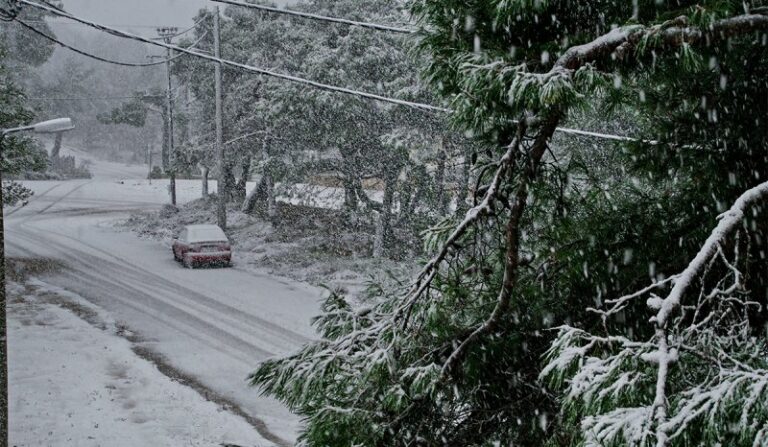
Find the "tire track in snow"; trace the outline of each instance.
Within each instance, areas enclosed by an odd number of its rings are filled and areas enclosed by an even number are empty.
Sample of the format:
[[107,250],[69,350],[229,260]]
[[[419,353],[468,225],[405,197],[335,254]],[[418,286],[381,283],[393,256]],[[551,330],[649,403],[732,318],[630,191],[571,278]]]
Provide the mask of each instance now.
[[[137,304],[133,301],[143,296],[156,304],[159,302],[120,281],[104,279],[81,270],[62,272],[58,274],[80,282],[85,280],[101,292],[100,296],[114,296],[116,289],[126,292],[127,299],[120,299],[120,304],[136,311],[212,348],[220,351],[222,347],[221,338],[203,337],[200,332],[201,326],[211,326],[215,332],[219,329],[200,320],[194,325],[187,325],[183,327],[178,324],[179,319],[171,320],[161,317],[171,315],[174,310],[184,315],[184,311],[169,305],[164,312],[157,312],[162,309]],[[134,352],[155,364],[159,370],[172,379],[178,380],[194,389],[205,398],[221,405],[234,414],[242,417],[252,425],[262,437],[282,447],[287,447],[291,444],[271,431],[265,421],[251,414],[234,402],[209,388],[191,374],[174,367],[160,355],[146,347],[142,347],[134,344]],[[239,350],[245,357],[230,351],[231,356],[246,364],[253,363],[253,350],[257,348],[239,339]],[[9,242],[10,246],[20,253],[35,257],[36,253],[14,242]],[[23,236],[29,242],[39,242]],[[234,348],[231,344],[226,343],[227,347]],[[223,336],[231,336],[223,331]],[[272,353],[262,352],[261,355]],[[186,314],[185,319],[190,319]]]
[[[179,296],[183,295],[184,299],[190,298],[200,305],[202,310],[209,316],[212,312],[226,315],[233,320],[226,323],[242,324],[250,328],[256,321],[262,330],[266,330],[272,335],[285,341],[289,348],[305,344],[311,340],[310,338],[285,328],[254,314],[211,298],[187,287],[167,280],[157,274],[127,261],[110,252],[88,243],[59,232],[49,231],[47,232],[69,240],[80,246],[84,246],[103,255],[103,258],[87,254],[84,250],[67,245],[67,248],[76,250],[78,255],[89,256],[92,261],[101,263],[108,262],[104,258],[110,258],[114,260],[112,264],[113,270],[119,270],[123,274],[133,275],[131,283],[153,285],[149,290],[156,291],[158,287],[168,293]],[[64,247],[60,242],[49,240],[49,242]]]
[[[264,358],[275,354],[268,349],[264,349],[224,329],[221,324],[229,328],[233,318],[241,322],[238,326],[242,330],[246,324],[246,338],[252,338],[257,341],[262,340],[265,331],[274,342],[276,336],[294,350],[311,339],[301,334],[282,327],[168,280],[152,272],[129,263],[125,260],[97,247],[61,233],[56,235],[72,241],[78,247],[84,246],[118,262],[113,262],[45,235],[52,232],[47,229],[32,231],[26,223],[31,219],[48,220],[50,215],[70,215],[74,210],[70,208],[54,212],[48,211],[93,181],[89,181],[75,187],[41,210],[24,215],[20,219],[9,222],[10,232],[16,234],[28,244],[36,245],[46,251],[55,251],[63,260],[80,265],[67,273],[68,279],[82,285],[85,279],[91,286],[91,291],[98,291],[97,296],[111,297],[117,304],[145,316],[174,331],[219,351],[225,346],[229,357],[248,366],[255,362],[254,356]],[[235,404],[229,406],[248,420],[264,438],[282,446],[291,444],[272,432],[263,420],[249,414]],[[204,320],[189,311],[189,297],[193,297],[198,312],[204,312]],[[104,209],[95,208],[78,210],[73,216],[97,214]],[[103,267],[110,263],[108,275],[97,275],[93,273],[93,266]],[[21,245],[10,242],[14,250],[35,254]],[[120,205],[120,201],[94,200],[94,205],[108,203]],[[59,187],[55,185],[38,198]],[[144,300],[144,306],[136,302],[138,297]],[[277,350],[285,350],[288,346],[282,345]],[[91,297],[91,301],[99,302],[99,298]],[[209,387],[202,388],[216,395]],[[216,324],[211,324],[212,316]]]
[[[103,260],[50,241],[39,241],[45,244],[46,249],[55,251],[57,255],[63,259],[72,271],[59,274],[82,285],[75,292],[98,303],[98,296],[108,297],[122,305],[175,329],[185,335],[193,338],[213,348],[220,348],[224,346],[237,349],[235,353],[240,361],[253,362],[253,357],[240,357],[243,353],[251,356],[268,357],[276,353],[258,347],[225,329],[227,323],[219,320],[217,325],[212,323],[213,318],[202,318],[198,312],[190,312],[181,300],[157,293],[151,294],[145,289],[136,285],[141,281],[130,281],[119,279],[121,271]],[[93,274],[91,262],[99,262],[99,274]],[[28,243],[36,241],[32,236],[26,235],[21,237]],[[258,334],[252,333],[252,337],[256,338]]]
[[[28,205],[16,209],[6,214],[6,216],[9,216],[20,210],[25,209],[29,210],[30,212],[20,216],[21,222],[26,222],[32,218],[43,214],[47,211],[87,185],[94,182],[92,180],[79,184],[60,197],[55,197],[51,203],[39,210],[35,210],[28,208]],[[52,191],[65,184],[66,183],[61,183],[54,186],[35,198],[34,202],[29,203],[35,203]]]
[[[177,381],[195,390],[205,399],[220,405],[226,410],[245,419],[265,439],[272,442],[281,447],[289,447],[291,443],[272,433],[265,421],[247,412],[237,403],[207,387],[192,375],[173,366],[161,355],[144,346],[137,345],[134,341],[130,340],[132,344],[132,349],[137,355],[154,364],[158,370],[173,380]],[[163,323],[168,324],[183,333],[204,343],[210,344],[210,339],[201,337],[196,327],[184,332],[176,325],[165,320],[160,320],[156,313],[149,311],[146,315]],[[29,256],[35,256],[34,252],[12,242],[10,245],[21,254],[25,254]],[[114,290],[114,284],[104,281],[104,292],[109,293]],[[83,271],[69,273],[75,280],[82,280]],[[124,304],[137,310],[142,311],[140,307],[133,305],[129,302]],[[251,359],[237,358],[247,364],[251,362]],[[98,280],[94,275],[87,275],[91,281]],[[220,349],[221,345],[211,345],[212,348]],[[67,275],[63,271],[61,275]]]
[[[85,186],[93,182],[92,180],[79,185],[69,191],[38,212],[37,214],[42,214],[68,197],[81,189]],[[31,214],[27,219],[27,220],[33,216]]]
[[[55,231],[50,231],[34,233],[28,228],[20,228],[19,233],[26,234],[28,241],[35,241],[41,238],[47,239],[47,246],[54,246],[58,245],[64,249],[59,251],[65,260],[78,261],[78,256],[72,256],[72,250],[77,251],[79,256],[87,256],[93,261],[93,265],[102,265],[105,260],[91,255],[79,249],[69,246],[64,247],[61,243],[45,237],[46,233],[55,234],[70,240],[81,246],[85,246],[117,261],[118,265],[112,264],[113,270],[125,275],[127,268],[133,270],[135,284],[146,284],[148,280],[153,286],[162,288],[167,292],[177,295],[179,290],[184,291],[184,298],[188,297],[193,298],[204,307],[203,311],[209,316],[211,311],[227,314],[237,320],[244,325],[251,326],[254,321],[258,322],[262,330],[267,330],[271,335],[276,336],[289,343],[288,350],[307,343],[310,339],[302,335],[284,328],[257,316],[212,299],[207,296],[175,283],[170,282],[154,273],[129,264],[126,260],[86,242]],[[89,181],[77,186],[36,214],[43,214],[48,210],[88,184],[93,182]],[[80,271],[86,274],[90,266],[86,264]],[[274,353],[264,350],[264,352],[274,356]],[[135,289],[134,285],[122,284]]]
[[5,212],[5,217],[8,217],[23,209],[27,208],[30,203],[35,203],[41,198],[45,197],[48,193],[59,187],[63,185],[63,183],[59,183],[39,194],[33,195],[27,203],[16,208],[6,213]]

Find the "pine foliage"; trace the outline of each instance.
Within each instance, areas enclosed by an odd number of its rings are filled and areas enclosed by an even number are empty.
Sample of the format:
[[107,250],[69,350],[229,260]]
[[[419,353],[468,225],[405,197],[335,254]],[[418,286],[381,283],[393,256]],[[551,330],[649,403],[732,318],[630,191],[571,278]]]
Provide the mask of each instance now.
[[[751,189],[767,178],[764,125],[747,109],[767,107],[765,77],[756,78],[750,68],[763,66],[768,19],[762,2],[710,1],[643,1],[413,0],[409,5],[421,29],[418,45],[425,62],[424,77],[453,109],[453,124],[490,150],[476,154],[473,204],[466,215],[444,221],[423,235],[430,256],[412,283],[399,289],[375,289],[364,308],[332,293],[316,323],[323,339],[290,356],[264,363],[250,380],[307,419],[301,439],[305,445],[711,445],[760,445],[766,441],[765,350],[765,257],[762,194]],[[640,142],[603,144],[553,136],[557,127],[585,113],[600,114],[620,127],[627,117]],[[719,230],[710,234],[709,224],[734,205],[720,221]]]

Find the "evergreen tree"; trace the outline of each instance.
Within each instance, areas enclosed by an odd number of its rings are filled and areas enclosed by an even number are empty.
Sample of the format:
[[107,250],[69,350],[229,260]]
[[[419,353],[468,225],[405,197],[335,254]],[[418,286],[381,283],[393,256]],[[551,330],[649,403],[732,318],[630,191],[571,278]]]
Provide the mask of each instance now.
[[[10,18],[18,16],[20,19],[41,21],[45,14],[20,8],[9,2],[0,2],[0,14],[4,20],[0,32],[3,38],[0,44],[0,129],[17,127],[30,124],[35,116],[35,111],[28,106],[22,82],[26,73],[45,62],[52,54],[54,49],[50,42],[36,36],[29,36],[18,24],[5,20],[6,15]],[[44,171],[47,167],[47,155],[44,149],[33,139],[25,135],[9,135],[2,141],[2,151],[0,162],[0,170],[4,174],[3,193],[5,206],[11,206],[30,197],[32,191],[16,182],[8,181],[8,177],[15,177],[30,171]],[[46,26],[42,27],[49,31]]]
[[[44,171],[47,167],[47,153],[37,142],[28,136],[11,134],[3,138],[0,162],[0,170],[3,174],[3,197],[5,206],[12,206],[27,199],[32,195],[32,191],[18,183],[9,181],[9,177],[19,176],[28,171]],[[7,54],[4,48],[0,47],[0,129],[12,128],[30,124],[34,116],[33,111],[27,106],[24,92],[16,83],[5,65]]]
[[[765,128],[752,112],[766,106],[765,78],[754,74],[764,57],[768,18],[761,2],[709,1],[635,1],[631,4],[603,1],[413,0],[411,9],[422,25],[421,47],[427,60],[426,77],[455,110],[452,117],[458,129],[470,132],[490,150],[474,154],[478,178],[473,207],[463,219],[446,221],[427,234],[426,245],[434,254],[411,285],[400,290],[373,290],[372,305],[360,308],[332,293],[316,323],[324,339],[289,357],[264,363],[251,377],[253,383],[282,400],[308,419],[301,440],[308,445],[618,445],[701,445],[715,441],[758,446],[765,438],[764,335],[759,329],[759,305],[765,304],[765,265],[760,207],[746,209],[762,197],[760,186],[738,201],[743,191],[765,179]],[[616,119],[631,118],[646,143],[586,145],[584,139],[553,139],[554,132],[582,106],[610,105]],[[641,289],[649,276],[658,289],[674,284],[679,293],[667,301],[649,300],[652,310],[666,302],[671,313],[649,325],[641,297],[657,289]],[[727,209],[735,202],[727,230],[715,245],[704,243],[717,214]],[[698,340],[683,369],[675,370],[680,340]],[[539,375],[567,388],[563,401],[542,385]],[[690,268],[700,248],[711,270]],[[633,288],[642,291],[623,301],[605,301]],[[710,372],[715,358],[722,368],[714,380]],[[653,392],[657,383],[665,383],[670,394]],[[713,316],[704,323],[694,308]],[[728,246],[734,255],[715,259]],[[548,365],[542,372],[542,357],[549,349]],[[687,287],[695,278],[703,292]],[[600,346],[604,340],[621,340],[617,345]],[[738,227],[738,241],[725,237]],[[567,324],[559,336],[549,329]]]

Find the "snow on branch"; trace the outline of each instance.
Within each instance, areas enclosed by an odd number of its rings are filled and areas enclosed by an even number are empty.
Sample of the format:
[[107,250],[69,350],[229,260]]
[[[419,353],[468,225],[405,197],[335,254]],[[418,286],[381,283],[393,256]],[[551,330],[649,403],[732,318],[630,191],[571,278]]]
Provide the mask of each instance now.
[[638,46],[643,40],[653,48],[670,47],[676,48],[685,45],[696,45],[709,40],[724,39],[741,35],[749,34],[755,31],[768,29],[768,16],[761,14],[745,14],[716,21],[706,28],[688,25],[688,17],[683,16],[659,25],[652,26],[638,25],[630,25],[616,28],[590,42],[570,48],[558,59],[552,71],[564,69],[573,71],[587,64],[610,56],[620,59]]
[[707,263],[717,252],[728,235],[740,225],[747,208],[753,203],[763,198],[768,192],[768,181],[745,192],[726,213],[722,214],[718,225],[706,241],[695,258],[691,261],[689,265],[676,279],[671,292],[665,299],[659,301],[654,299],[649,301],[649,306],[659,310],[654,320],[658,326],[665,326],[671,313],[679,307],[683,295],[697,277],[704,269]]
[[[454,372],[467,354],[471,345],[477,342],[480,338],[488,335],[495,331],[510,307],[514,288],[517,284],[518,272],[520,265],[520,246],[521,224],[522,218],[525,211],[531,185],[536,178],[539,164],[547,148],[550,140],[560,120],[560,115],[556,113],[551,116],[544,122],[527,154],[523,171],[517,185],[505,230],[505,248],[503,280],[498,293],[497,303],[490,316],[467,336],[461,342],[453,351],[443,366],[441,378],[445,379]],[[518,140],[522,138],[524,129],[521,125]]]
[[764,410],[764,406],[768,398],[768,370],[746,371],[734,369],[724,369],[715,377],[707,383],[701,386],[694,387],[681,394],[681,398],[677,405],[677,412],[659,428],[673,438],[680,436],[691,423],[698,418],[714,421],[723,419],[721,415],[729,411],[728,404],[739,402],[741,409],[739,413],[739,424],[753,433],[757,431],[761,421],[753,416]]
[[[463,220],[456,225],[453,230],[443,243],[435,256],[423,267],[411,289],[406,295],[405,302],[397,311],[394,316],[394,320],[403,319],[403,325],[407,324],[412,308],[425,292],[437,275],[441,264],[464,236],[479,220],[487,215],[492,211],[504,179],[514,165],[515,155],[520,151],[521,137],[517,136],[507,147],[506,151],[497,163],[497,168],[492,180],[487,189],[481,202],[467,212]],[[520,135],[523,131],[524,125],[520,124]]]
[[603,447],[607,445],[611,445],[616,439],[621,438],[630,442],[636,442],[643,439],[645,433],[647,433],[647,422],[649,418],[648,408],[644,407],[631,407],[627,408],[619,408],[599,417],[588,417],[583,420],[581,425],[582,429],[586,434],[584,447]]
[[[324,339],[287,358],[264,362],[250,378],[251,382],[293,406],[304,402],[306,411],[320,411],[321,416],[336,413],[327,409],[306,407],[306,402],[312,402],[311,396],[318,393],[346,408],[356,408],[362,396],[349,394],[364,388],[363,384],[395,377],[401,389],[393,389],[385,405],[403,413],[413,408],[415,400],[440,396],[444,393],[448,375],[459,367],[473,343],[493,332],[506,314],[511,299],[520,260],[520,224],[527,200],[529,186],[535,180],[540,162],[546,151],[550,139],[560,120],[560,114],[554,114],[541,122],[534,140],[529,147],[523,148],[525,124],[520,124],[518,135],[496,164],[496,170],[484,193],[484,198],[451,231],[432,260],[428,262],[408,292],[402,296],[393,296],[362,312],[353,310],[340,296],[331,295],[323,308],[324,315],[314,322]],[[426,294],[442,266],[467,241],[465,235],[495,213],[507,186],[514,186],[512,203],[504,202],[505,212],[499,214],[508,219],[505,252],[505,280],[499,285],[498,300],[492,313],[477,327],[457,334],[451,343],[426,353],[409,344],[413,339],[430,334],[418,334],[425,321],[420,320],[408,329],[411,311]],[[345,416],[352,418],[368,418],[364,413],[356,411]],[[357,384],[335,380],[340,374]],[[438,350],[444,350],[448,360],[442,363]],[[411,359],[404,368],[404,359]]]
[[[654,314],[650,321],[654,325],[653,337],[648,341],[636,341],[617,335],[597,336],[578,328],[562,327],[547,355],[547,364],[540,376],[554,387],[563,389],[566,407],[584,415],[581,427],[585,445],[602,445],[615,443],[633,446],[647,445],[651,442],[663,447],[682,437],[710,444],[732,438],[760,445],[768,439],[768,346],[755,336],[749,320],[749,309],[759,307],[744,290],[744,275],[740,269],[749,261],[740,252],[740,233],[744,231],[743,220],[749,208],[768,196],[768,181],[743,193],[728,211],[719,216],[719,222],[683,272],[623,297],[606,302],[608,310],[596,310],[605,321],[643,296],[649,296],[647,304]],[[724,247],[732,247],[733,255],[728,257]],[[670,291],[665,295],[659,292],[668,286]]]

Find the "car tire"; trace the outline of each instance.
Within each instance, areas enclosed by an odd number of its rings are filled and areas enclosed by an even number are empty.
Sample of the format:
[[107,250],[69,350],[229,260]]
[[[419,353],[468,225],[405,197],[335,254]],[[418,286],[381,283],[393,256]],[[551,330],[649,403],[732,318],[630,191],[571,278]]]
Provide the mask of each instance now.
[[194,265],[190,258],[187,256],[185,256],[182,261],[183,266],[186,268],[190,269],[194,269]]

